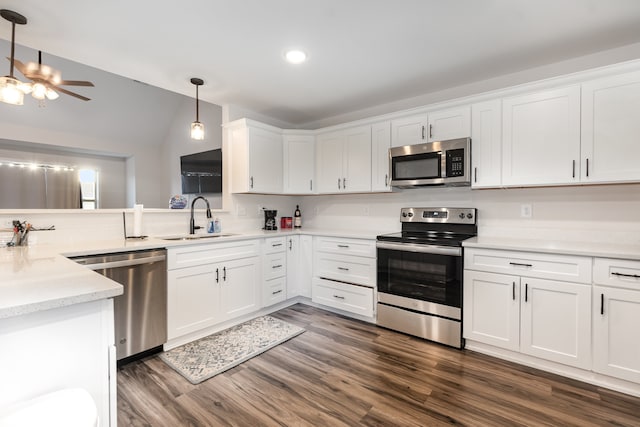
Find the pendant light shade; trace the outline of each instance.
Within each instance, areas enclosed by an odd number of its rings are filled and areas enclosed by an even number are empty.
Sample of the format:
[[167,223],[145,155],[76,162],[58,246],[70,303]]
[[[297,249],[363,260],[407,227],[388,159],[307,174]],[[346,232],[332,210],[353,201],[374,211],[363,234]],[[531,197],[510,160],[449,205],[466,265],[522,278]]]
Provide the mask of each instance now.
[[199,98],[198,87],[204,84],[203,80],[198,78],[191,78],[190,82],[196,86],[196,120],[191,124],[191,128],[190,135],[192,139],[197,140],[204,140],[204,126],[199,120]]
[[31,84],[26,84],[15,78],[13,74],[14,66],[15,38],[15,24],[23,25],[27,23],[27,19],[22,15],[12,11],[4,9],[0,10],[0,11],[0,16],[12,23],[11,49],[10,62],[10,72],[8,76],[0,77],[0,101],[6,103],[14,105],[23,105],[24,99],[24,94],[31,91]]

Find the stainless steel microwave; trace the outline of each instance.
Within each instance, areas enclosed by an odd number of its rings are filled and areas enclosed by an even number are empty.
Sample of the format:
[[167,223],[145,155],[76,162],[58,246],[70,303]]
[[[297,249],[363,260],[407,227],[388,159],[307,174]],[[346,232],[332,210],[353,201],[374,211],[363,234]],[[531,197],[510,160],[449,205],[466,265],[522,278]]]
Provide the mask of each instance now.
[[457,139],[397,147],[389,149],[391,182],[391,186],[402,188],[407,188],[434,185],[453,186],[463,186],[471,184],[470,170],[471,142],[470,138]]

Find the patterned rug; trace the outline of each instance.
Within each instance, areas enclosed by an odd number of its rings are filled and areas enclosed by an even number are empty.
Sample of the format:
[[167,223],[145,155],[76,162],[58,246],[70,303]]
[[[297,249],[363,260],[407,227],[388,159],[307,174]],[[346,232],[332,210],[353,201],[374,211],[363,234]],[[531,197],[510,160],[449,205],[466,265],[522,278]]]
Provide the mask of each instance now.
[[231,368],[284,342],[304,332],[304,329],[269,316],[263,316],[208,336],[160,354],[161,359],[193,384],[197,384]]

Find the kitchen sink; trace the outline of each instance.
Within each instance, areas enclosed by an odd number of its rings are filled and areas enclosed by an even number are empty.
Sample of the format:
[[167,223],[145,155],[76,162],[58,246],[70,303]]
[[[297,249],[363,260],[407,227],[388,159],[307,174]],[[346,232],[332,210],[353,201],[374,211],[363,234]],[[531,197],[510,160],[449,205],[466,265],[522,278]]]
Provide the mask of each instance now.
[[197,240],[215,238],[232,236],[235,234],[227,233],[223,233],[221,234],[215,234],[197,235],[199,234],[193,235],[169,236],[167,237],[157,237],[162,240],[173,241],[184,241]]

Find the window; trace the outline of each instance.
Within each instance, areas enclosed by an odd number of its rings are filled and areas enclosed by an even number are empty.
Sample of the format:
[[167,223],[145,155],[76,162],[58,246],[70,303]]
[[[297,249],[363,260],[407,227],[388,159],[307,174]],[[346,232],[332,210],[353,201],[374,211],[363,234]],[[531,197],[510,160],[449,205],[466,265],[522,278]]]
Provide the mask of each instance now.
[[81,197],[82,209],[98,209],[98,171],[90,169],[79,169],[79,176],[81,191]]

